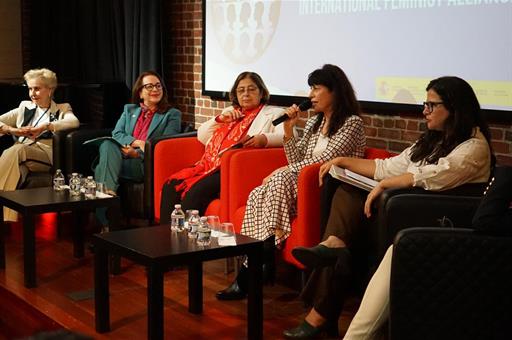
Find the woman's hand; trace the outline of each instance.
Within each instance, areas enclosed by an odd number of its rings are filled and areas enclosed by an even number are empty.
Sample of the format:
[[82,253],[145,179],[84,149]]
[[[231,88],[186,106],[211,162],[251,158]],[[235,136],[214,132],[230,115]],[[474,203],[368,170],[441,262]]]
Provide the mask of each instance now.
[[220,121],[224,123],[230,123],[237,120],[238,119],[244,117],[244,116],[241,111],[242,110],[234,109],[233,110],[223,111],[219,117]]
[[33,139],[31,140],[36,140],[37,137],[45,131],[47,130],[47,125],[41,125],[43,126],[33,127],[28,127],[26,131],[28,138]]
[[381,182],[375,187],[374,187],[370,193],[369,193],[365,202],[364,209],[364,213],[368,219],[371,217],[371,210],[372,204],[375,200],[385,189]]
[[343,157],[339,157],[335,158],[322,164],[319,170],[319,185],[322,186],[323,184],[323,178],[329,171],[332,165],[340,165],[341,162],[342,164]]
[[293,105],[287,108],[284,112],[290,118],[283,122],[285,131],[286,133],[286,130],[291,130],[297,123],[299,116],[298,112],[299,113],[300,111],[297,105],[293,104]]
[[262,184],[267,184],[267,183],[274,174],[287,168],[287,166],[282,166],[282,167],[275,169],[273,172],[263,179]]
[[142,150],[144,152],[145,145],[145,141],[139,140],[135,140],[129,145],[133,148],[138,148]]
[[261,148],[266,147],[268,141],[266,136],[262,134],[258,134],[251,137],[246,137],[246,139],[243,143],[243,147]]
[[121,151],[124,157],[129,158],[139,158],[139,154],[138,153],[133,147],[130,146],[126,146],[121,148]]

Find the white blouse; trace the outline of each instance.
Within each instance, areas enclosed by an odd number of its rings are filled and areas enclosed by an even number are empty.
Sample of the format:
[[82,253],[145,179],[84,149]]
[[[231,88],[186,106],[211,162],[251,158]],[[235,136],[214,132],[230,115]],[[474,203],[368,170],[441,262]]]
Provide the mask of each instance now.
[[443,190],[450,189],[465,183],[480,183],[485,182],[489,179],[490,173],[490,168],[491,154],[489,144],[483,135],[477,127],[473,137],[460,144],[450,152],[447,156],[440,158],[436,164],[427,164],[423,162],[412,162],[410,158],[411,150],[412,146],[406,149],[400,155],[386,159],[376,159],[375,162],[376,167],[374,177],[375,180],[381,180],[389,177],[401,175],[408,172],[413,174],[414,180],[413,186],[417,187],[421,187],[427,190]]

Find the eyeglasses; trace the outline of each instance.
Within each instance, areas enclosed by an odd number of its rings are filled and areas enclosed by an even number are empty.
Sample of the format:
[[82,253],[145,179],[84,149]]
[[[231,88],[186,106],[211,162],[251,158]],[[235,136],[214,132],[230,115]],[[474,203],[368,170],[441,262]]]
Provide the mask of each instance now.
[[243,94],[247,91],[248,93],[252,93],[258,90],[258,87],[252,86],[248,86],[247,88],[241,87],[236,89],[237,94]]
[[426,101],[427,102],[423,102],[424,109],[426,109],[428,113],[431,113],[438,105],[442,105],[443,103],[444,102],[440,102]]
[[161,90],[162,89],[162,85],[159,83],[153,84],[149,83],[147,84],[143,84],[145,85],[141,86],[149,92],[155,89],[157,90]]

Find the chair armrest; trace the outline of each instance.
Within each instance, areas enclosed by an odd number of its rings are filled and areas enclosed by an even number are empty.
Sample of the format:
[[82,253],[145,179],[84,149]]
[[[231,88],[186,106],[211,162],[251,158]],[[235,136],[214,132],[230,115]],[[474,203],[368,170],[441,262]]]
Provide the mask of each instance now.
[[507,339],[510,335],[510,325],[512,321],[510,290],[512,283],[512,238],[491,236],[476,232],[470,229],[424,228],[411,228],[400,232],[395,239],[391,267],[390,294],[390,339]]
[[173,139],[178,138],[191,137],[195,137],[197,133],[194,131],[189,132],[171,135],[166,135],[160,136],[146,140],[144,152],[144,199],[143,201],[145,206],[143,211],[153,214],[154,212],[153,206],[154,200],[154,157],[155,147],[159,142]]
[[172,136],[155,138],[152,142],[153,172],[153,186],[154,212],[156,219],[159,219],[160,213],[160,199],[162,187],[165,182],[170,175],[186,167],[193,166],[202,156],[204,152],[204,145],[194,136],[178,134]]
[[[263,179],[276,169],[287,164],[286,158],[283,148],[263,148],[259,149],[245,149],[228,151],[223,157],[223,161],[221,165],[221,207],[227,201],[227,214],[230,220],[234,222],[234,214],[240,207],[245,206],[250,192],[256,187],[262,184]],[[220,208],[225,210],[225,207]],[[239,226],[234,227],[239,228]]]
[[102,129],[78,129],[67,134],[65,138],[65,152],[66,154],[64,168],[66,173],[70,174],[73,172],[81,173],[85,176],[88,175],[92,175],[92,164],[94,160],[98,155],[98,148],[85,146],[83,144],[86,140],[104,136],[110,136],[112,129],[108,128],[104,128]]
[[68,134],[73,132],[79,128],[70,128],[72,129],[67,129],[54,132],[52,138],[52,151],[53,163],[51,171],[52,175],[56,169],[61,169],[65,175],[71,174],[66,170],[70,170],[66,166],[67,155],[66,150],[66,138]]
[[478,184],[466,184],[456,188],[440,192],[430,191],[419,188],[397,189],[389,189],[384,191],[379,198],[377,206],[376,219],[376,227],[371,234],[372,241],[376,242],[377,258],[380,258],[391,243],[395,235],[402,229],[413,227],[421,227],[442,226],[452,224],[456,226],[469,226],[480,201],[486,184],[480,183]]

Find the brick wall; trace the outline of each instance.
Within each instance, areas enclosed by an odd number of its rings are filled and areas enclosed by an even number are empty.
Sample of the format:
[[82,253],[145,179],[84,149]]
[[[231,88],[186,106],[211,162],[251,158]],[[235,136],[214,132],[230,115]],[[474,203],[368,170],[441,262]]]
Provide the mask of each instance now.
[[[219,113],[228,103],[220,101],[216,101],[201,95],[202,81],[201,75],[202,67],[201,57],[202,49],[202,6],[200,0],[183,0],[179,1],[164,1],[165,5],[164,16],[168,18],[169,32],[164,32],[163,36],[167,36],[167,47],[166,56],[168,75],[167,81],[174,97],[175,102],[184,115],[184,121],[195,122],[196,127],[212,116]],[[416,140],[425,127],[420,115],[415,116],[410,114],[380,115],[365,112],[362,117],[365,123],[368,145],[387,149],[394,152],[399,152]],[[498,164],[512,165],[512,127],[508,125],[495,124],[491,123],[492,141],[493,148],[498,160]]]

